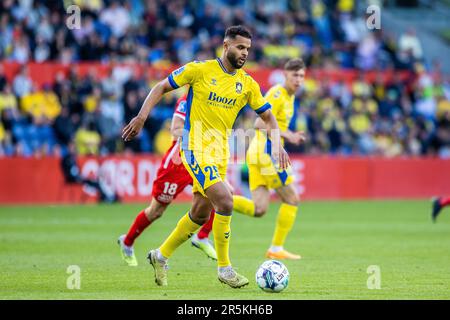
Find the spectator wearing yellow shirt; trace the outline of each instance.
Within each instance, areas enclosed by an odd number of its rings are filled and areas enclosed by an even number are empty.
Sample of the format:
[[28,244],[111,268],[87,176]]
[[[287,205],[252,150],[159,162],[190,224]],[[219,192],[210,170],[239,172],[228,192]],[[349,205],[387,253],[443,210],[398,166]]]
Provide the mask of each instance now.
[[51,89],[49,85],[45,85],[43,91],[39,91],[33,92],[22,97],[21,102],[21,106],[23,111],[31,115],[35,118],[39,118],[44,117],[50,120],[54,120],[61,112],[61,105],[57,96]]
[[52,120],[54,119],[60,114],[61,110],[61,104],[60,104],[58,96],[52,91],[50,85],[44,85],[44,91],[41,92],[41,97],[43,105],[44,113],[44,114],[48,119]]
[[357,78],[352,84],[352,92],[355,97],[368,96],[372,95],[372,88],[369,84],[364,78],[364,74],[363,73],[359,73]]
[[276,65],[277,61],[281,61],[284,59],[293,58],[301,56],[302,54],[301,50],[299,46],[289,45],[281,45],[272,44],[264,46],[263,51],[264,56],[270,61],[272,61],[272,63]]
[[96,131],[94,123],[91,121],[87,122],[84,122],[80,128],[76,131],[74,141],[75,139],[75,143],[77,154],[82,155],[99,155],[99,148],[101,141],[100,134]]
[[312,78],[305,79],[305,82],[303,87],[306,93],[310,94],[308,93],[314,94],[317,92],[318,92],[320,84],[319,83],[317,80],[311,77]]
[[446,99],[444,95],[442,95],[437,97],[437,118],[440,119],[444,117],[445,117],[446,113],[450,113],[450,101]]
[[344,13],[351,13],[351,12],[354,8],[354,0],[338,0],[337,7],[339,11],[339,12]]
[[5,141],[6,137],[6,132],[3,126],[2,122],[0,122],[0,145]]
[[98,12],[102,9],[104,8],[104,4],[102,0],[72,0],[74,1],[69,1],[67,2],[72,2],[76,5],[84,9],[89,9],[93,11]]
[[359,153],[360,152],[363,154],[368,154],[372,153],[375,147],[371,134],[372,128],[372,121],[366,113],[361,111],[362,112],[357,112],[351,115],[348,120],[349,126],[353,135],[356,139]]
[[84,103],[84,110],[89,113],[94,113],[98,108],[100,104],[101,98],[101,91],[99,87],[94,87],[92,94],[89,95],[85,98]]
[[382,156],[391,157],[399,156],[403,153],[404,149],[402,144],[399,139],[394,136],[390,135],[386,133],[382,133],[375,135],[374,140],[376,151],[376,153]]
[[357,112],[349,117],[349,125],[352,131],[357,135],[361,135],[368,132],[371,128],[372,124],[371,125],[371,121],[369,118],[365,113],[361,112]]
[[14,146],[12,140],[12,136],[10,132],[6,130],[0,118],[0,158],[3,156],[9,156],[13,154],[14,152]]
[[373,88],[374,96],[378,101],[382,101],[386,96],[386,88],[382,74],[377,74],[375,81],[372,86]]
[[320,99],[317,104],[317,115],[321,118],[322,118],[326,115],[325,114],[332,112],[335,108],[335,101],[330,97],[324,97]]
[[171,121],[170,120],[166,120],[161,128],[157,133],[155,137],[154,146],[155,146],[154,151],[159,155],[164,155],[170,147],[173,141],[172,134],[170,130],[171,125]]
[[1,112],[2,114],[3,110],[9,110],[12,114],[17,114],[18,110],[18,105],[17,100],[15,96],[12,92],[10,85],[6,84],[4,89],[0,94],[0,114]]
[[[18,109],[18,105],[17,100],[15,96],[12,92],[12,87],[8,84],[6,84],[3,91],[0,94],[0,114],[1,124],[3,128],[3,131],[5,135],[5,140],[7,137],[9,141],[11,137],[10,131],[13,123],[20,118],[20,113]],[[11,141],[8,142],[4,141],[4,149],[6,142],[11,148]]]
[[354,112],[363,112],[371,116],[377,114],[378,112],[378,103],[373,99],[368,96],[364,96],[360,99],[361,98],[355,98],[352,103],[352,108]]

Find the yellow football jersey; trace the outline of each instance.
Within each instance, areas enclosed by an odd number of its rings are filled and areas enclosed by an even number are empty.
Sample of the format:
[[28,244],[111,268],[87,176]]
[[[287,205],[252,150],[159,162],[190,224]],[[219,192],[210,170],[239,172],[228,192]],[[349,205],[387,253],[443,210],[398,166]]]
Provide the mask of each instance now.
[[[271,142],[267,138],[266,133],[256,129],[256,134],[250,143],[247,153],[246,159],[249,170],[249,178],[250,190],[254,190],[261,186],[266,186],[267,188],[274,189],[291,184],[294,179],[291,168],[284,170],[280,170],[271,157]],[[271,104],[273,113],[277,121],[281,131],[286,131],[294,114],[294,95],[290,95],[284,87],[280,85],[276,85],[267,92],[265,98]],[[284,138],[282,142],[284,145]]]
[[[265,97],[267,101],[272,107],[272,111],[279,125],[280,131],[284,132],[288,129],[290,122],[294,114],[294,103],[295,95],[289,95],[288,91],[281,85],[275,85],[266,93]],[[266,141],[266,134],[261,132],[260,130],[256,130],[256,137],[259,144],[265,145]],[[280,138],[283,145],[284,145],[284,139]]]
[[191,62],[174,71],[169,75],[168,79],[172,87],[176,88],[186,85],[190,86],[187,98],[186,110],[185,131],[182,140],[182,151],[196,151],[197,156],[202,154],[217,159],[229,159],[229,148],[228,141],[233,125],[240,110],[247,104],[259,114],[272,107],[261,94],[259,84],[241,68],[230,74],[223,65],[221,60],[218,58],[213,60]]
[[288,91],[281,85],[276,85],[269,90],[266,94],[266,99],[272,106],[272,111],[278,123],[279,127],[281,131],[285,131],[288,129],[289,125],[294,113],[294,95],[289,95]]

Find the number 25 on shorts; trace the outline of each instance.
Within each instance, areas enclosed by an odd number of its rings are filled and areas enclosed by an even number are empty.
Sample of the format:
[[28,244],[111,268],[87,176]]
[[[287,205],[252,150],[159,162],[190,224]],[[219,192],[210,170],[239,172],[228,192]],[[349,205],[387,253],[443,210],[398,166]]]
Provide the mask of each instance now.
[[212,181],[219,177],[220,177],[218,170],[216,166],[206,166],[205,168],[205,172],[208,173],[209,173],[209,180]]

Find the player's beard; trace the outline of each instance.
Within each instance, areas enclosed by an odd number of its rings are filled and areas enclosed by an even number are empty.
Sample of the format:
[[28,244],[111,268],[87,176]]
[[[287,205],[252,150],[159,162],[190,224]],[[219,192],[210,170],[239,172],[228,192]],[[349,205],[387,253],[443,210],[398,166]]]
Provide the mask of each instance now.
[[226,56],[229,62],[232,66],[234,69],[238,69],[242,68],[245,63],[246,60],[241,64],[239,61],[240,58],[233,54],[234,53],[228,52]]

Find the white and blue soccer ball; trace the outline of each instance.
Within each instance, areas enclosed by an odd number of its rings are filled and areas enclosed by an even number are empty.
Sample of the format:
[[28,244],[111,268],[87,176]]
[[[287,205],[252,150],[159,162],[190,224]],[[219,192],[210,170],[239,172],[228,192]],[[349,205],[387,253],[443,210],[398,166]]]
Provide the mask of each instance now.
[[261,264],[256,273],[256,280],[258,287],[267,292],[280,292],[284,290],[288,286],[289,280],[289,272],[285,265],[279,261],[275,260],[268,260]]

